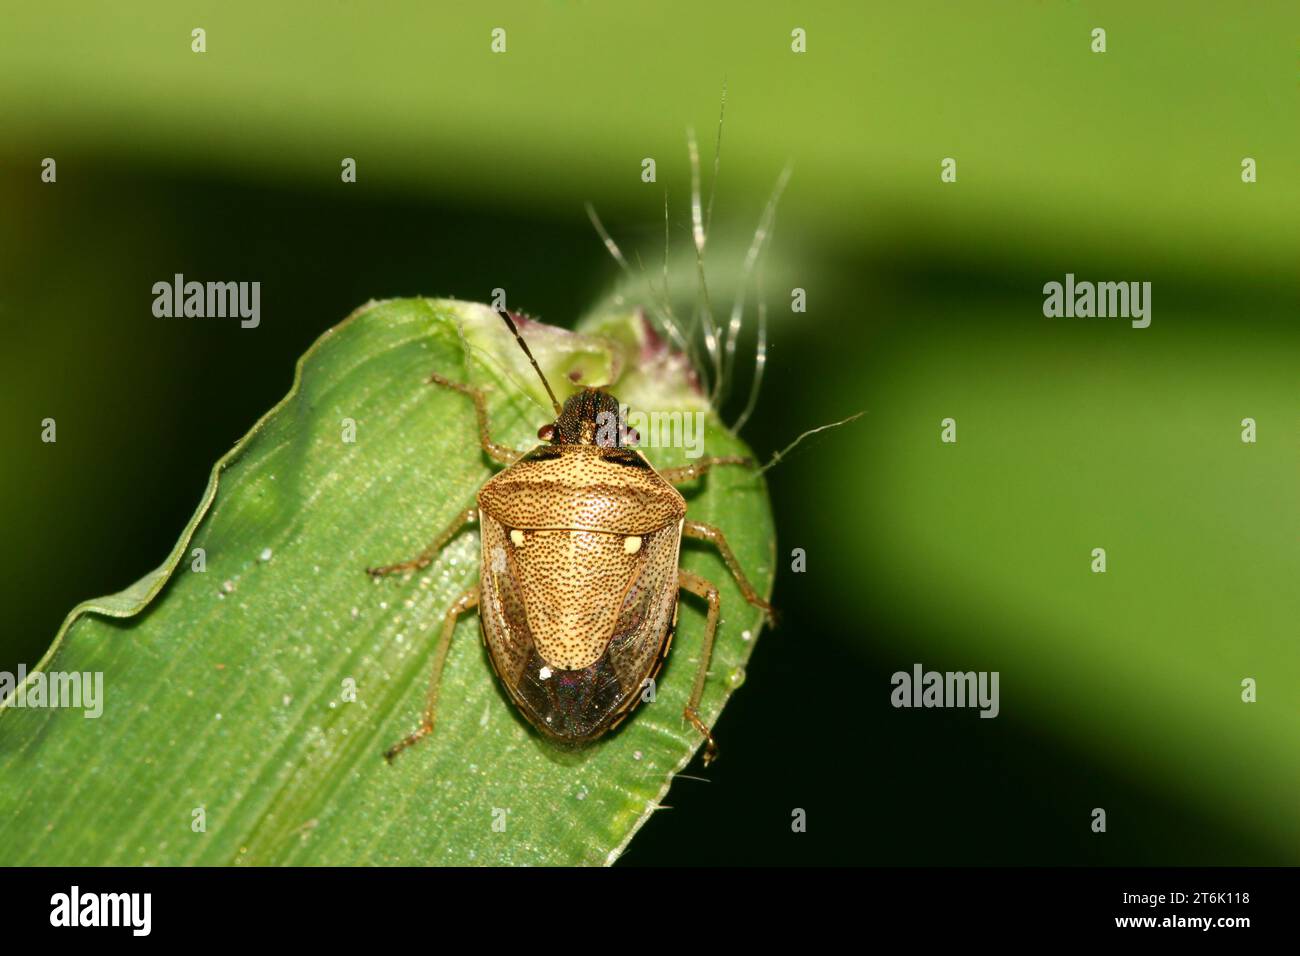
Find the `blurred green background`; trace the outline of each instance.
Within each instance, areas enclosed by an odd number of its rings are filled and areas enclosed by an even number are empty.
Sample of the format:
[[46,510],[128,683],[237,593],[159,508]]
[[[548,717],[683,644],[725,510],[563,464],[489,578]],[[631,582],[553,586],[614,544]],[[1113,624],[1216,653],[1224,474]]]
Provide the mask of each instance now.
[[[784,625],[761,641],[747,682],[716,728],[725,755],[702,782],[683,778],[628,852],[626,863],[997,863],[1270,864],[1300,862],[1300,516],[1297,405],[1300,359],[1300,6],[1278,3],[749,4],[335,3],[85,3],[7,8],[0,38],[0,379],[4,564],[0,670],[36,661],[75,602],[122,588],[163,560],[198,501],[212,463],[289,389],[294,361],[318,335],[365,300],[421,293],[483,301],[502,286],[512,307],[569,326],[619,281],[582,208],[590,199],[627,251],[661,262],[666,189],[674,247],[690,244],[685,129],[695,127],[709,165],[722,88],[728,93],[715,218],[718,249],[746,240],[782,167],[793,164],[766,279],[773,326],[767,386],[745,437],[766,456],[805,429],[865,409],[855,424],[813,438],[770,474],[782,553],[804,547],[809,569],[777,576]],[[999,670],[1002,714],[891,708],[889,675],[919,662],[934,670]],[[1070,271],[1081,279],[1152,282],[1152,326],[1138,331],[1119,319],[1044,319],[1041,287]],[[262,281],[262,323],[153,317],[151,285],[180,272],[191,278]],[[1108,549],[1108,573],[1088,572],[1092,547]],[[808,312],[789,312],[791,287],[807,289]],[[944,417],[957,419],[959,443],[939,443]],[[1241,678],[1258,680],[1258,703],[1240,702]],[[1257,419],[1259,442],[1240,442],[1241,418]],[[357,159],[358,182],[340,182],[341,158]],[[1090,832],[1092,808],[1107,809],[1108,833]],[[58,443],[39,441],[43,418],[58,420]],[[940,182],[942,158],[958,160],[958,182]],[[794,807],[808,810],[808,833],[790,832]],[[492,28],[507,29],[507,53],[490,52]],[[42,158],[57,159],[57,183],[40,182]],[[1258,161],[1258,183],[1241,182],[1242,158]],[[207,53],[190,52],[192,28],[207,30]],[[1090,52],[1092,28],[1107,30],[1107,53]],[[641,182],[642,158],[656,158],[658,182]],[[807,31],[807,53],[790,51],[793,28]],[[711,260],[722,289],[732,265]]]

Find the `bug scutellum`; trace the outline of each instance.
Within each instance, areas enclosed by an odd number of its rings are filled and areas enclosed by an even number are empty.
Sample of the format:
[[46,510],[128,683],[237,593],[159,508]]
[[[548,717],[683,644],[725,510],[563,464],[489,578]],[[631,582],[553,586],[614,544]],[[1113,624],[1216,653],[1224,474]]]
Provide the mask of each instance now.
[[388,760],[433,731],[443,667],[458,616],[478,606],[482,638],[493,667],[512,700],[532,725],[549,738],[568,744],[588,743],[617,726],[637,705],[647,680],[655,679],[668,654],[676,626],[679,590],[704,598],[708,611],[701,657],[684,716],[704,736],[706,764],[717,754],[715,741],[697,711],[705,685],[719,616],[719,594],[713,583],[677,565],[683,535],[714,543],[747,601],[771,616],[771,607],[749,583],[720,529],[687,519],[687,504],[673,484],[695,479],[717,465],[750,465],[740,457],[704,457],[691,464],[658,472],[627,440],[636,436],[622,430],[618,400],[603,388],[584,388],[560,404],[509,313],[499,312],[544,384],[557,417],[537,431],[543,443],[524,455],[491,439],[485,396],[477,389],[432,373],[428,382],[466,395],[475,404],[482,451],[505,469],[484,483],[471,505],[415,559],[367,570],[373,577],[425,568],[466,525],[480,524],[481,552],[478,582],[462,593],[447,611],[435,654],[427,703],[420,726],[384,753]]

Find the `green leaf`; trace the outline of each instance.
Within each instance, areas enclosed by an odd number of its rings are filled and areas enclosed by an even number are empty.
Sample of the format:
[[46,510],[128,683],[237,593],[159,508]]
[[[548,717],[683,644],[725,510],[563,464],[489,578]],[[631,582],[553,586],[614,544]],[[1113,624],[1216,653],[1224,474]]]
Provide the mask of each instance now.
[[[79,709],[19,706],[14,693],[0,711],[0,839],[4,864],[598,864],[613,861],[654,809],[701,742],[681,716],[700,650],[705,613],[694,598],[684,597],[679,632],[653,703],[642,705],[618,731],[583,751],[561,752],[539,737],[515,711],[491,672],[472,615],[461,619],[446,666],[436,733],[389,766],[381,752],[419,722],[439,622],[446,607],[477,576],[477,533],[465,531],[424,574],[371,582],[363,568],[415,555],[460,511],[492,472],[480,450],[470,401],[423,383],[432,370],[488,388],[494,437],[522,450],[536,443],[535,429],[550,418],[531,372],[491,309],[466,303],[412,299],[369,304],[322,337],[300,361],[292,391],[215,467],[202,503],[164,565],[126,591],[75,607],[39,667],[42,673],[103,673],[103,715],[90,719]],[[592,384],[605,375],[632,408],[704,409],[677,365],[653,364],[642,320],[624,315],[590,323],[604,335],[576,334],[528,322],[527,337],[552,382],[566,387],[575,368]],[[724,467],[685,490],[692,518],[721,525],[757,588],[769,592],[774,570],[774,534],[765,485],[747,469]],[[716,581],[722,596],[722,621],[701,713],[712,723],[742,674],[762,617],[744,602],[715,552],[685,544],[682,564]],[[744,454],[746,449],[710,415],[705,434],[708,454]],[[686,461],[685,448],[646,448],[657,468]],[[32,674],[22,691],[32,694],[46,678]],[[193,570],[197,548],[205,552],[206,571]],[[343,440],[347,420],[355,421],[355,442]],[[195,832],[200,807],[207,829]]]

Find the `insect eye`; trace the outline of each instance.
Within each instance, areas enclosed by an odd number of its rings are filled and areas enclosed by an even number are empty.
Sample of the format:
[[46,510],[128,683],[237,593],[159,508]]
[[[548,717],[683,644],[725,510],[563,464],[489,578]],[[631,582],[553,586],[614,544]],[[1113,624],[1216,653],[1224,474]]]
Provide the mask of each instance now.
[[555,426],[552,424],[547,424],[540,427],[537,433],[539,439],[549,442],[553,440],[555,433]]

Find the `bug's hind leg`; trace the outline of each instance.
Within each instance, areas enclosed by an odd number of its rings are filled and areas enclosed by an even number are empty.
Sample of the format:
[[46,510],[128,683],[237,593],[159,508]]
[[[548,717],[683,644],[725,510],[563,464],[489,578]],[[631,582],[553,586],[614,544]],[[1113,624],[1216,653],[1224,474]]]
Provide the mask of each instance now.
[[447,611],[435,654],[426,705],[420,726],[414,731],[385,751],[384,758],[390,762],[400,753],[431,733],[434,728],[441,679],[451,640],[460,615],[479,606],[480,587],[476,584],[461,595]]
[[753,606],[763,610],[770,624],[775,624],[776,616],[772,605],[760,595],[748,580],[733,553],[721,529],[705,523],[685,520],[682,532],[684,536],[710,542],[715,546],[747,602]]
[[478,510],[472,507],[460,513],[448,527],[422,553],[408,561],[366,569],[366,573],[374,578],[407,571],[420,570],[429,566],[441,551],[465,526],[478,522]]
[[703,646],[692,691],[683,715],[705,739],[703,761],[706,766],[716,759],[719,750],[709,729],[698,714],[698,708],[707,678],[719,615],[720,601],[717,589],[710,581],[685,569],[678,569],[679,588],[704,598],[708,605],[708,609]]
[[[709,580],[684,569],[678,569],[679,587],[705,599],[708,607],[704,642],[699,665],[684,716],[705,738],[704,762],[706,766],[718,757],[718,749],[712,734],[699,715],[698,708],[705,686],[712,655],[720,609],[720,600],[717,589]],[[774,622],[775,614],[769,602],[760,596],[744,574],[722,531],[712,525],[686,520],[683,525],[683,536],[711,542],[716,547],[744,596],[750,604],[763,610],[770,622]]]
[[465,395],[473,401],[477,419],[481,448],[495,462],[505,465],[513,463],[520,457],[520,453],[514,449],[494,441],[491,436],[485,395],[482,391],[471,386],[448,379],[436,373],[431,373],[426,383],[438,385]]
[[741,456],[709,456],[683,466],[665,469],[658,474],[671,484],[677,484],[693,480],[709,471],[713,467],[721,465],[752,466],[754,462],[750,458]]

